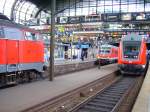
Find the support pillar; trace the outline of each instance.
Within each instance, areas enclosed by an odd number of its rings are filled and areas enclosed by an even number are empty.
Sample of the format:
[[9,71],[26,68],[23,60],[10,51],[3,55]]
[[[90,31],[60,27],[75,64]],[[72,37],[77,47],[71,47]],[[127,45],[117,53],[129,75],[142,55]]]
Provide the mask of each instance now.
[[50,66],[49,77],[49,81],[53,81],[54,79],[54,55],[55,41],[55,14],[56,0],[50,0],[51,6],[51,31],[50,46],[50,64],[49,68]]

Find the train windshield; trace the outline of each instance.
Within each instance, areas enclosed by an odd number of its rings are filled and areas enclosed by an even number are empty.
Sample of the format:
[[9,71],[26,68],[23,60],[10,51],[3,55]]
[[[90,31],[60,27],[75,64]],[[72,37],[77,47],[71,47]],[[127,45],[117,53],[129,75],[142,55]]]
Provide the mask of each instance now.
[[131,42],[133,43],[128,42],[124,42],[123,45],[123,50],[124,58],[133,59],[137,59],[140,51],[140,47],[141,45],[140,44],[142,43],[138,42]]
[[109,54],[110,53],[110,49],[112,48],[108,47],[101,47],[99,53],[100,54]]

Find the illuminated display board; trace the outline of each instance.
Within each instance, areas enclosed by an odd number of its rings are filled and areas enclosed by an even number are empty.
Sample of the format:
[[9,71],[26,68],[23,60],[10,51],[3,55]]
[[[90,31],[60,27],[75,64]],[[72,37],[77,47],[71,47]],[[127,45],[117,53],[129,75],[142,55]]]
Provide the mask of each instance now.
[[119,21],[120,19],[120,14],[116,13],[118,14],[102,14],[102,21],[106,21],[111,22]]
[[122,14],[121,16],[121,20],[124,21],[128,21],[132,19],[131,13],[126,13],[128,14]]

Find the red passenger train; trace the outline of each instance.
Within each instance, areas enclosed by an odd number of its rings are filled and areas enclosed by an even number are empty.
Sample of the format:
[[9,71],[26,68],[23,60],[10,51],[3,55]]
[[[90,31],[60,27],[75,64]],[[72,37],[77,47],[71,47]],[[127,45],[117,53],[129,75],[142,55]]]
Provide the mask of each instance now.
[[44,55],[44,46],[43,42],[39,40],[40,36],[39,33],[34,30],[21,25],[19,25],[8,20],[4,20],[0,19],[0,54],[1,52],[0,61],[0,86],[1,86],[9,84],[13,84],[18,82],[21,80],[27,80],[33,78],[33,74],[39,74],[41,73],[43,69]]
[[123,38],[122,38],[120,43],[118,55],[118,62],[119,68],[122,74],[140,74],[144,73],[145,69],[147,65],[147,52],[146,54],[147,49],[145,40],[141,37],[143,36],[133,33],[127,35]]
[[112,45],[104,44],[106,45],[101,45],[99,51],[98,55],[97,53],[97,58],[100,62],[102,64],[106,64],[110,63],[117,62],[118,56],[118,47]]

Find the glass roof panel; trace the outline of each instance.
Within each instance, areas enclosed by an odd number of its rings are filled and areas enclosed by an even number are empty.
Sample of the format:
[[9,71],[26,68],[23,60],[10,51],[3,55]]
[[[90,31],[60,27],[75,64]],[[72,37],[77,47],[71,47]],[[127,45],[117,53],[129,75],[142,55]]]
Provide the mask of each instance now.
[[3,9],[4,5],[6,1],[7,0],[1,0],[0,7],[0,11],[2,14],[4,10]]
[[13,3],[14,5],[15,0],[1,0],[0,3],[1,1],[0,6],[0,13],[2,13],[8,17],[9,18],[10,18],[11,10]]

